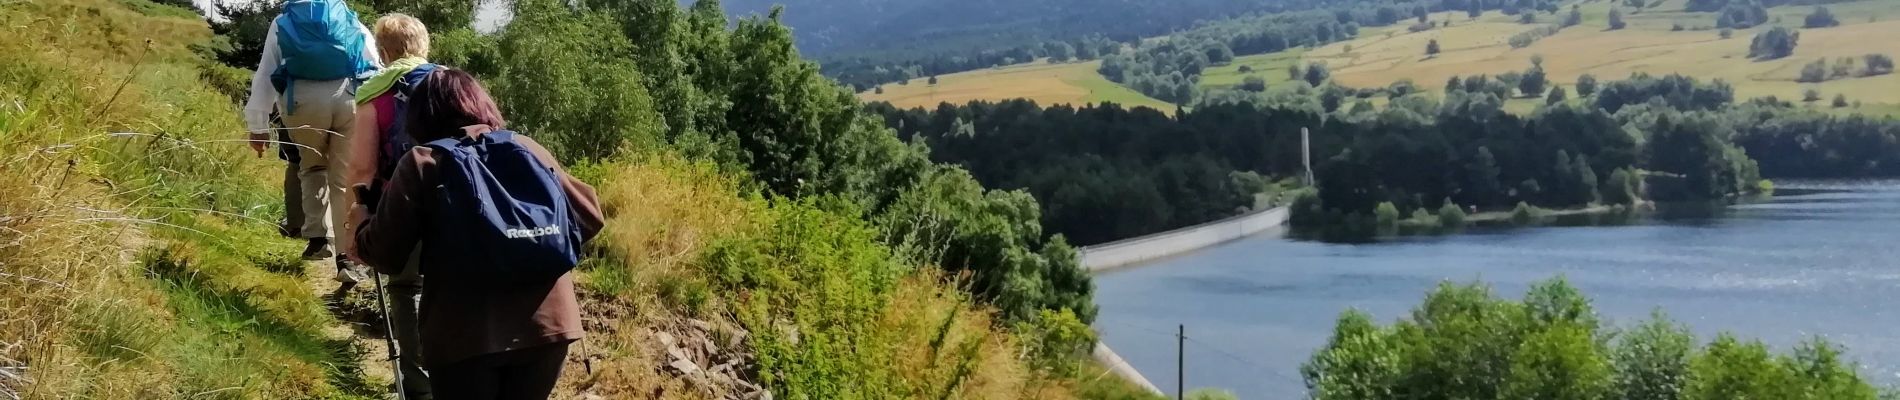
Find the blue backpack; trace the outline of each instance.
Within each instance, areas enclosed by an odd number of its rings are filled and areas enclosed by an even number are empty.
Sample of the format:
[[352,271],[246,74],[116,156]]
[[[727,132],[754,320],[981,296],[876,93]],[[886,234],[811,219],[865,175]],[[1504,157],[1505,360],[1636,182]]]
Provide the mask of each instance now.
[[[439,195],[433,205],[431,227],[424,238],[424,272],[430,280],[454,280],[494,286],[508,286],[553,281],[574,268],[579,260],[580,230],[573,222],[568,198],[556,172],[514,140],[515,132],[496,131],[479,135],[441,139],[424,144],[434,150],[439,168]],[[459,243],[452,246],[430,245],[439,243]]]
[[399,160],[415,146],[413,139],[406,131],[406,116],[410,98],[414,94],[414,89],[432,73],[439,68],[436,64],[424,63],[397,79],[390,90],[394,92],[395,100],[394,112],[395,116],[389,128],[382,133],[380,155],[375,176],[377,180],[386,182],[393,174]]
[[349,78],[363,79],[377,70],[362,52],[367,39],[356,13],[340,0],[293,0],[286,3],[281,14],[276,20],[276,37],[282,60],[272,74],[272,83],[279,92],[289,92],[293,80],[327,81]]

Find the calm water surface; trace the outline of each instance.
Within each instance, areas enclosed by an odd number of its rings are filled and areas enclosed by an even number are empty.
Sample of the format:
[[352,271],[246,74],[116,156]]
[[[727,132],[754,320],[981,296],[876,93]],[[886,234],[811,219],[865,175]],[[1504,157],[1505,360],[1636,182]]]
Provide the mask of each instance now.
[[1900,182],[1785,184],[1776,198],[1710,212],[1662,212],[1622,226],[1483,229],[1457,235],[1392,239],[1372,244],[1334,244],[1269,237],[1256,237],[1097,277],[1098,328],[1108,344],[1171,395],[1176,383],[1175,329],[1185,323],[1190,340],[1186,346],[1187,387],[1222,387],[1249,399],[1293,399],[1305,394],[1297,368],[1327,339],[1337,314],[1351,307],[1365,310],[1384,323],[1406,314],[1437,282],[1483,280],[1502,296],[1516,299],[1534,282],[1563,274],[1592,298],[1600,315],[1618,327],[1636,323],[1660,307],[1706,340],[1722,330],[1761,340],[1783,352],[1808,336],[1821,335],[1843,346],[1864,365],[1864,374],[1883,384],[1900,383],[1900,280]]

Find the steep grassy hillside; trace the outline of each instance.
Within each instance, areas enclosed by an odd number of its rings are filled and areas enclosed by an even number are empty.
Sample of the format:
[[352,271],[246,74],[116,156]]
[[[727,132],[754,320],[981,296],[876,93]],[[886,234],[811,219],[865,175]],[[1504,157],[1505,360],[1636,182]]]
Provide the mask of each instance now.
[[875,89],[858,94],[864,101],[885,101],[902,108],[922,107],[931,109],[944,102],[960,105],[975,100],[993,100],[1023,98],[1034,100],[1043,105],[1066,104],[1079,105],[1112,102],[1129,107],[1143,106],[1168,111],[1174,109],[1173,105],[1144,95],[1105,79],[1095,71],[1100,65],[1099,61],[1054,64],[1041,61],[1030,63],[938,76],[938,84],[930,85],[927,79],[915,79],[905,84],[882,84],[882,93],[877,93]]
[[[327,265],[297,261],[298,242],[274,236],[282,162],[248,151],[236,111],[248,72],[215,64],[194,47],[212,37],[203,23],[187,11],[137,0],[50,0],[0,5],[0,21],[11,29],[0,42],[0,137],[0,398],[379,398],[388,383],[364,290],[329,292]],[[828,197],[768,200],[744,184],[748,177],[655,146],[572,169],[600,187],[611,222],[583,269],[583,290],[591,337],[574,351],[556,398],[740,398],[768,391],[780,398],[1144,398],[1148,395],[1106,374],[1089,373],[1076,356],[1093,335],[1074,314],[1047,311],[1027,325],[1006,326],[989,304],[962,290],[968,278],[940,273],[915,245],[893,246],[847,202]]]
[[0,390],[29,398],[353,398],[372,396],[376,387],[356,365],[361,349],[338,331],[348,332],[309,285],[294,242],[275,238],[276,211],[269,181],[279,162],[255,158],[237,139],[242,133],[231,100],[203,83],[202,77],[218,75],[187,48],[210,35],[188,11],[141,2],[63,0],[8,4],[0,8],[0,21],[10,28],[0,48],[0,136],[0,280],[0,372]]

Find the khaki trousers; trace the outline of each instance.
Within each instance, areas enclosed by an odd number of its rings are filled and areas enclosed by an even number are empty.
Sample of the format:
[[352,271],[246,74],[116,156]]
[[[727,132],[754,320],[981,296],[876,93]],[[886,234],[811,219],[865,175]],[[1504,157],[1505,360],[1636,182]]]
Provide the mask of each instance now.
[[[299,172],[304,216],[302,235],[306,238],[337,238],[344,231],[351,203],[349,191],[344,187],[350,138],[355,116],[354,98],[355,84],[351,78],[331,81],[294,81],[286,98],[280,101],[280,112],[291,142],[297,144],[300,158]],[[347,254],[354,240],[333,240],[339,254]]]

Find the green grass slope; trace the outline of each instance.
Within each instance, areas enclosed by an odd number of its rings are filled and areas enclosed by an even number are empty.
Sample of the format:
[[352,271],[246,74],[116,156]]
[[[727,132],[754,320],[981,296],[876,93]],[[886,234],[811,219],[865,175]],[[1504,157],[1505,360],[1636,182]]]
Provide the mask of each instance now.
[[[326,298],[322,268],[296,259],[299,242],[274,236],[281,161],[256,157],[243,145],[235,100],[249,74],[210,62],[192,48],[211,37],[203,22],[180,10],[139,0],[49,0],[0,6],[0,22],[12,28],[0,41],[0,120],[0,397],[123,399],[380,398],[388,377],[375,371],[378,341],[364,338],[352,323],[365,317],[358,295]],[[715,398],[764,390],[789,398],[1149,398],[1147,393],[1083,364],[1075,347],[1093,334],[1072,315],[1048,313],[1034,326],[1004,327],[993,309],[958,288],[966,283],[879,241],[879,232],[847,207],[826,200],[772,201],[745,192],[742,178],[661,147],[573,170],[599,186],[611,223],[581,274],[591,337],[573,354],[555,398]],[[729,379],[681,369],[681,360]]]

